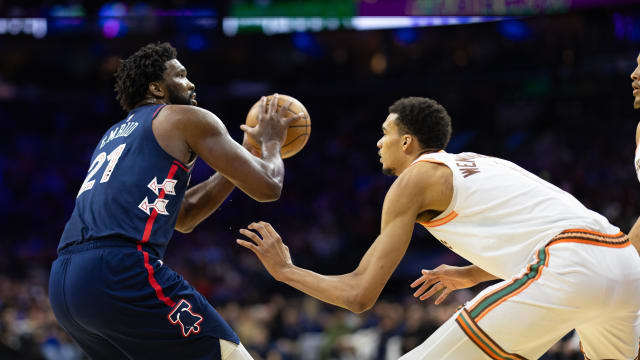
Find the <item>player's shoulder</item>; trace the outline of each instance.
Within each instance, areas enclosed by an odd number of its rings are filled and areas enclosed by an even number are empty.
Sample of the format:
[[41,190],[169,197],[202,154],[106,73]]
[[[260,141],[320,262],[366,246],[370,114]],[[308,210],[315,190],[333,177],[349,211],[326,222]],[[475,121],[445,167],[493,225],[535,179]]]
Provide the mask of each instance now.
[[420,158],[413,163],[400,175],[398,179],[402,178],[406,178],[408,182],[415,182],[419,183],[439,181],[443,177],[450,177],[452,173],[451,171],[444,161],[434,158]]
[[453,174],[449,168],[443,164],[428,162],[420,162],[410,166],[402,172],[394,182],[385,198],[385,204],[392,204],[391,207],[397,206],[404,207],[408,204],[415,204],[417,209],[421,211],[428,210],[443,210],[450,204],[453,188]]
[[162,111],[161,111],[159,116],[164,114],[164,117],[181,118],[195,119],[206,118],[213,116],[215,117],[215,115],[209,111],[205,109],[196,106],[190,105],[177,105],[171,104],[163,107]]
[[159,114],[158,117],[159,122],[165,123],[168,127],[173,128],[179,131],[183,131],[193,129],[201,129],[205,127],[209,129],[222,129],[224,126],[221,120],[214,114],[208,110],[196,106],[188,105],[166,105]]
[[420,161],[412,164],[400,174],[393,184],[399,191],[411,194],[423,192],[427,189],[432,190],[452,181],[452,171],[442,162]]

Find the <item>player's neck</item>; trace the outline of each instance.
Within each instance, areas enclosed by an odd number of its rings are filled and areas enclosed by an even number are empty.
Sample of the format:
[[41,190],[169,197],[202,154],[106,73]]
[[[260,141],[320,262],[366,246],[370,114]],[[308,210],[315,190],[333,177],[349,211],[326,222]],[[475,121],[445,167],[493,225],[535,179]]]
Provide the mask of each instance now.
[[425,154],[431,153],[435,153],[440,151],[440,149],[432,148],[426,148],[428,149],[423,149],[419,151],[418,155],[415,157],[416,159],[421,156]]
[[404,158],[403,165],[398,167],[397,169],[401,171],[396,171],[397,176],[398,176],[412,164],[421,154],[419,152],[415,152],[417,153],[407,154]]
[[401,171],[396,174],[400,174],[410,166],[416,160],[421,156],[425,154],[438,152],[440,149],[429,148],[427,149],[421,149],[411,154],[407,154],[406,159],[404,166],[402,166],[402,171]]
[[148,97],[138,103],[133,107],[134,109],[140,107],[150,105],[155,105],[166,104],[166,103],[163,99],[159,99],[151,97]]

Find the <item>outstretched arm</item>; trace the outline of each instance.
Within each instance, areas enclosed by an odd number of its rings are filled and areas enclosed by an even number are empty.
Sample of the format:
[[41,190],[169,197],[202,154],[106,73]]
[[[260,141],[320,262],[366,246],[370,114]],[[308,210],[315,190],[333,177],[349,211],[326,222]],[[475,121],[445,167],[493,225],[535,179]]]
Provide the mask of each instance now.
[[323,275],[295,266],[292,262],[288,249],[271,225],[265,222],[253,223],[247,228],[258,231],[260,236],[245,228],[239,231],[253,241],[237,240],[239,244],[252,250],[258,257],[275,279],[284,282],[297,289],[325,302],[342,307],[357,313],[370,309],[375,303],[386,283],[404,255],[409,244],[417,214],[425,209],[433,209],[442,210],[448,206],[452,194],[450,170],[439,165],[424,163],[408,169],[394,182],[385,199],[382,214],[381,232],[366,253],[355,270],[348,274],[333,276]]

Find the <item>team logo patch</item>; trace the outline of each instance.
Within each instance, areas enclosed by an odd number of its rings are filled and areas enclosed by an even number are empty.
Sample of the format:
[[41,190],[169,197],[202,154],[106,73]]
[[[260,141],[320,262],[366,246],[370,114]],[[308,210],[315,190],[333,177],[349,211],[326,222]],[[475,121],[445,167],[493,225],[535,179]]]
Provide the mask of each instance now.
[[178,181],[174,179],[165,179],[160,185],[157,181],[157,179],[155,176],[147,186],[157,195],[159,195],[160,190],[164,190],[166,194],[171,195],[175,195],[175,186]]
[[200,332],[200,326],[199,324],[203,321],[203,317],[200,315],[191,311],[191,304],[183,299],[175,305],[171,312],[168,316],[169,321],[173,324],[180,324],[183,337],[187,337],[194,332],[196,334]]
[[146,196],[138,207],[140,209],[149,215],[151,215],[152,210],[156,210],[157,214],[164,215],[170,215],[166,207],[170,200],[164,199],[164,195],[176,195],[175,188],[178,180],[172,179],[165,179],[162,183],[158,183],[157,179],[155,176],[147,186],[150,189],[158,196],[151,204]]
[[165,199],[159,199],[161,198],[156,199],[153,203],[149,203],[148,199],[146,196],[143,201],[139,204],[139,208],[149,215],[154,208],[158,214],[167,215],[169,214],[166,208],[167,204],[169,201]]

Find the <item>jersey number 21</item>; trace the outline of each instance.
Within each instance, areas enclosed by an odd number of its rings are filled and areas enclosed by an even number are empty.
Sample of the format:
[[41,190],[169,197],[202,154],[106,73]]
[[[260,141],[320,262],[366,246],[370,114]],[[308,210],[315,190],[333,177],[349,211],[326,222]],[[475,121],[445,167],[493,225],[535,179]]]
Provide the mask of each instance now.
[[118,160],[122,153],[126,145],[127,144],[122,144],[117,147],[108,155],[104,152],[100,153],[95,159],[91,165],[88,174],[83,183],[78,193],[77,198],[84,192],[88,190],[92,189],[95,183],[95,179],[92,179],[97,172],[105,161],[108,160],[108,164],[100,180],[100,183],[108,182],[111,175],[116,165]]

